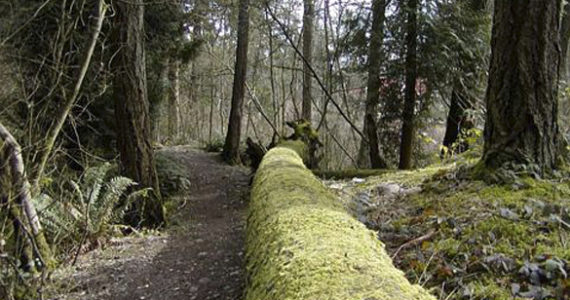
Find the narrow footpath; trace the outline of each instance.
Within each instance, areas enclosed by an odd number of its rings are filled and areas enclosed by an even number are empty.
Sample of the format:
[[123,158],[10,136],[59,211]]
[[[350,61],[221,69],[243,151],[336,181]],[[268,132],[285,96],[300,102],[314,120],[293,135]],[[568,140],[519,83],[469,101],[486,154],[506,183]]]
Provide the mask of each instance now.
[[191,188],[184,195],[175,199],[171,220],[171,224],[165,232],[114,239],[102,249],[96,250],[81,256],[76,266],[65,268],[54,276],[60,295],[49,299],[111,299],[115,300],[154,299],[201,299],[240,300],[243,292],[245,274],[243,269],[245,212],[248,194],[249,171],[245,168],[228,166],[221,161],[218,154],[204,152],[184,146],[161,149],[161,155],[165,155],[177,163],[178,167],[186,169]]

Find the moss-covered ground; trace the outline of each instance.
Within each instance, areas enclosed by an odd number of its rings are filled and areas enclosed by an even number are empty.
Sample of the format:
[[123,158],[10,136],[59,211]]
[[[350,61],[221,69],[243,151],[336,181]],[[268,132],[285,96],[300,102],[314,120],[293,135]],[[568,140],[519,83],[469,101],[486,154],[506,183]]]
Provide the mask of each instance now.
[[[570,179],[546,180],[522,178],[512,185],[490,185],[480,181],[462,179],[454,165],[440,165],[416,171],[390,172],[355,183],[346,181],[328,182],[349,203],[363,193],[369,195],[372,206],[365,211],[366,224],[378,231],[396,265],[405,272],[410,281],[418,283],[427,288],[441,299],[570,299],[570,264]],[[401,186],[402,190],[415,188],[415,192],[386,197],[379,188],[387,183]]]

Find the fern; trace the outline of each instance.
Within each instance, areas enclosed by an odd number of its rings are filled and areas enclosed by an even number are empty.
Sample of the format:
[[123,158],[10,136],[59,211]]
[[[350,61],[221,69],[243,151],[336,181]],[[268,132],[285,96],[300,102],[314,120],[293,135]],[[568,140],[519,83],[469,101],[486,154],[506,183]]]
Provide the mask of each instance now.
[[[100,231],[103,225],[113,222],[118,222],[122,218],[122,214],[129,204],[130,200],[128,196],[123,207],[115,207],[118,205],[122,195],[126,192],[129,187],[135,185],[135,182],[129,178],[123,177],[113,177],[106,185],[105,192],[103,196],[99,198],[97,202],[94,205],[90,219],[93,221],[93,231],[98,232]],[[120,217],[115,216],[118,212],[122,213]]]
[[109,162],[99,166],[87,169],[81,178],[80,182],[69,181],[70,187],[67,192],[70,196],[66,201],[55,201],[45,195],[35,200],[41,215],[42,224],[55,241],[67,240],[72,243],[79,240],[85,234],[88,240],[95,240],[112,234],[109,230],[113,224],[119,223],[130,206],[134,198],[147,192],[146,188],[123,197],[130,187],[137,185],[132,179],[118,176],[108,179],[108,174],[111,168]]

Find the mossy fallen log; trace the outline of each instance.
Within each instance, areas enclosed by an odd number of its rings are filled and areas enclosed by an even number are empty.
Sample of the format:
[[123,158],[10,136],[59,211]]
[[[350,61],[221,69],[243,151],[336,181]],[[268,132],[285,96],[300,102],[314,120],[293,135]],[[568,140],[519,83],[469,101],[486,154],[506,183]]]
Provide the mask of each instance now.
[[325,179],[348,179],[356,177],[362,178],[376,176],[380,176],[394,171],[383,169],[346,169],[344,170],[312,170],[313,174],[320,178]]
[[377,239],[375,234],[351,216],[325,187],[305,166],[297,153],[289,147],[280,146],[269,151],[265,156],[258,170],[254,180],[247,226],[246,250],[248,281],[245,300],[373,300],[411,300],[436,299],[419,286],[410,284],[402,272],[394,267],[381,242]]

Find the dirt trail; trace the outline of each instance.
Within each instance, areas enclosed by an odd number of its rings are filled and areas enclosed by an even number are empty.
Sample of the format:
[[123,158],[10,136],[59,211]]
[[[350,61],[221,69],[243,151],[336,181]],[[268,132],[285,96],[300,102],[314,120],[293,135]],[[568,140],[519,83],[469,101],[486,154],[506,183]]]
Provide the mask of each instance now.
[[172,218],[172,224],[166,232],[142,236],[117,239],[103,249],[94,251],[82,256],[75,268],[64,269],[55,275],[60,290],[67,290],[64,294],[50,299],[195,299],[201,300],[216,299],[241,300],[244,282],[243,261],[243,245],[245,218],[245,202],[248,191],[248,170],[223,164],[217,154],[206,153],[186,147],[174,147],[162,150],[161,154],[169,156],[190,174],[191,189],[186,196],[177,199],[177,208]]

